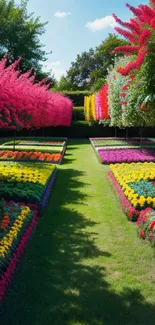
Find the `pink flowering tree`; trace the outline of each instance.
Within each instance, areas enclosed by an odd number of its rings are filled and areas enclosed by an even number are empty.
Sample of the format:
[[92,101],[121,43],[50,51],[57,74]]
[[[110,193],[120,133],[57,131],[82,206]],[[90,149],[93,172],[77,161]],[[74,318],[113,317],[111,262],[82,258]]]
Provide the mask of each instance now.
[[25,129],[61,126],[70,126],[71,121],[72,117],[72,102],[68,99],[57,93],[48,90],[49,85],[50,84],[46,85],[46,79],[38,83],[34,83],[35,78],[35,74],[32,74],[32,69],[22,75],[18,67],[19,65],[20,59],[11,64],[10,66],[6,67],[6,60],[7,60],[6,56],[0,61],[0,129],[10,129],[17,130]]

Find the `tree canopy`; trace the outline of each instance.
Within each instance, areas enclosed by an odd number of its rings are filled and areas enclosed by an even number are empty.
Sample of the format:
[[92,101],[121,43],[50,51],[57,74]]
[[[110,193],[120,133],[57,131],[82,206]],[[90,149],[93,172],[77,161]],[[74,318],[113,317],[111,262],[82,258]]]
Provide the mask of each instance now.
[[7,52],[9,58],[13,61],[21,57],[22,59],[20,67],[23,72],[33,67],[35,68],[36,74],[37,79],[39,80],[49,75],[48,73],[43,73],[42,68],[41,62],[46,61],[46,53],[43,48],[44,47],[40,42],[39,37],[45,33],[45,27],[48,22],[42,23],[39,17],[34,19],[33,13],[29,14],[27,12],[27,0],[21,0],[21,4],[17,6],[14,0],[0,0],[0,59]]
[[[115,54],[110,55],[110,51],[114,50],[118,46],[128,45],[127,41],[120,38],[114,34],[110,34],[99,46],[94,49],[90,48],[88,52],[86,51],[79,55],[78,53],[76,60],[70,64],[72,65],[67,72],[66,77],[60,80],[61,90],[68,90],[66,89],[70,88],[72,90],[95,90],[94,87],[99,79],[104,81],[107,77],[107,70],[109,66],[114,64],[114,58],[122,55],[121,53]],[[62,89],[62,85],[64,88]]]

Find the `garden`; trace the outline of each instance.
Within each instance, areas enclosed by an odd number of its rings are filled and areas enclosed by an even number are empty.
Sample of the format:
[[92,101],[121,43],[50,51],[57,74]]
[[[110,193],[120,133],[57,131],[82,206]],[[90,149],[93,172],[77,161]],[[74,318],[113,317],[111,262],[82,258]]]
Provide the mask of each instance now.
[[[90,92],[82,91],[78,93],[70,92],[71,98],[66,93],[51,91],[47,78],[38,81],[32,68],[21,73],[21,58],[12,62],[5,54],[0,61],[0,131],[7,136],[0,136],[0,306],[0,319],[3,325],[54,325],[58,324],[71,325],[153,325],[155,321],[155,297],[153,287],[155,280],[154,272],[155,264],[154,252],[155,246],[155,75],[154,65],[155,53],[155,1],[151,0],[150,5],[141,5],[136,8],[128,4],[126,5],[133,15],[129,22],[124,22],[114,14],[117,25],[114,29],[127,40],[128,44],[114,48],[108,55],[114,55],[114,63],[108,67],[107,76],[99,90]],[[116,136],[93,136],[81,137],[80,128],[81,122],[89,128],[96,128],[114,130]],[[65,136],[46,136],[45,133],[68,129],[80,124],[74,131],[76,138],[69,138]],[[124,136],[117,136],[117,130],[124,132]],[[149,127],[152,131],[152,137],[146,134]],[[136,135],[132,128],[138,129]],[[42,135],[35,135],[39,131]]]

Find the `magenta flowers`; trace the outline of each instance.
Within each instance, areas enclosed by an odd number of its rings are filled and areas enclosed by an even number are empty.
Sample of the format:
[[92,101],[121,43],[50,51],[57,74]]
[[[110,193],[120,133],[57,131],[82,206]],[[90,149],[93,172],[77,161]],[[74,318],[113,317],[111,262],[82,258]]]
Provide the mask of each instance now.
[[108,163],[106,164],[115,163],[129,162],[148,161],[155,161],[155,150],[153,149],[143,149],[142,153],[141,151],[137,149],[119,149],[115,148],[117,149],[108,150],[108,149],[104,150],[100,149],[98,151],[99,156],[102,163]]
[[37,128],[62,125],[63,126],[70,126],[72,115],[72,102],[67,98],[57,93],[48,90],[48,86],[45,84],[46,80],[34,84],[35,75],[31,75],[33,70],[31,70],[21,75],[18,69],[20,60],[16,61],[8,67],[6,67],[6,56],[0,62],[0,128],[15,129],[19,129],[24,128],[28,129],[33,128]]

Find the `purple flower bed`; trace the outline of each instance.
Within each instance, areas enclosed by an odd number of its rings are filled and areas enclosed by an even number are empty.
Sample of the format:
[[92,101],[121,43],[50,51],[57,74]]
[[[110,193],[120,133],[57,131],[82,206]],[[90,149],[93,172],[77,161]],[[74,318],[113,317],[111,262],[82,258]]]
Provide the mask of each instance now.
[[[109,137],[100,137],[96,138],[90,138],[90,140],[91,142],[102,141],[106,143],[106,141],[110,141],[117,144],[118,141],[123,141],[124,143],[124,145],[139,146],[140,144],[140,138],[136,137],[128,138],[129,139],[118,137],[119,138]],[[147,146],[155,145],[155,141],[152,140],[147,138],[143,138],[145,139],[142,139],[142,145],[149,145]]]
[[112,163],[133,162],[144,161],[155,161],[155,149],[143,149],[142,153],[140,150],[136,149],[122,149],[104,150],[100,149],[99,151],[98,149],[98,154],[101,161],[101,163],[109,164]]
[[[125,141],[130,145],[140,145],[140,138],[131,138],[130,140],[130,138],[127,140]],[[149,139],[145,138],[147,139],[142,139],[142,146],[145,145],[155,145],[154,141],[150,139]]]

